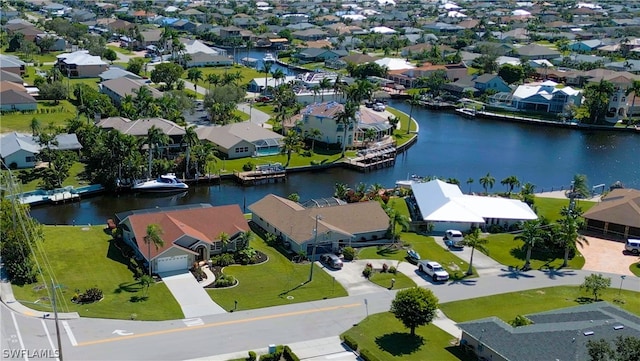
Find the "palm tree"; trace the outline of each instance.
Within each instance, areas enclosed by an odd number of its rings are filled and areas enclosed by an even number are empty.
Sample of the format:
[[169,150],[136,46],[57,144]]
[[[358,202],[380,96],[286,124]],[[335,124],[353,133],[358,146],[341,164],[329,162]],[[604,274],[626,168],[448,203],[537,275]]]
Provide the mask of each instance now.
[[407,101],[410,105],[410,110],[406,134],[409,134],[412,121],[412,115],[414,107],[415,106],[420,104],[421,96],[420,94],[413,94]]
[[149,275],[141,275],[138,280],[144,289],[143,298],[146,298],[148,294],[148,290],[150,286],[154,282],[152,277]]
[[151,106],[154,101],[153,96],[149,87],[145,86],[141,86],[140,88],[132,90],[135,95],[135,98],[133,98],[133,104],[139,117],[148,117],[153,115]]
[[469,188],[468,192],[470,195],[471,191],[471,185],[474,181],[474,179],[472,178],[468,178],[466,182],[469,186]]
[[319,85],[313,85],[310,89],[313,95],[313,103],[317,102],[316,101],[316,97],[320,92],[321,89],[320,89]]
[[[147,138],[146,136],[145,142],[148,146],[150,162],[153,157],[154,150],[159,156],[161,147],[166,145],[170,143],[170,138],[159,128],[153,126],[148,129]],[[148,177],[151,178],[151,165],[149,165],[148,173]]]
[[508,195],[510,196],[512,192],[514,187],[516,187],[520,186],[520,182],[516,176],[512,175],[503,179],[501,182],[502,185],[506,185],[508,188]]
[[287,132],[286,136],[282,139],[282,148],[281,152],[287,156],[287,161],[285,165],[285,169],[289,165],[292,153],[294,152],[298,153],[303,145],[302,139],[299,133],[292,129]]
[[[632,101],[631,102],[631,107],[635,107],[635,99],[638,94],[640,94],[640,80],[634,80],[631,86],[627,88],[626,94],[627,96],[632,93],[633,93]],[[629,121],[627,125],[628,127],[629,125]]]
[[322,136],[323,133],[317,128],[311,128],[307,134],[308,139],[309,138],[311,138],[312,142],[312,151],[315,152],[315,142],[318,137]]
[[200,165],[203,165],[202,169],[205,173],[206,171],[207,162],[212,161],[216,161],[214,154],[216,151],[216,147],[211,143],[207,141],[199,143],[193,147],[193,154],[196,161],[196,173],[199,173],[200,169]]
[[[399,212],[394,207],[385,206],[384,209],[387,214],[389,218],[389,230],[393,241],[396,242],[400,237],[400,233],[408,231],[410,227],[410,221],[408,216]],[[401,227],[399,232],[397,228],[398,224]]]
[[582,174],[576,174],[573,179],[571,189],[568,195],[570,202],[570,207],[574,207],[576,198],[587,198],[590,196],[590,192],[589,188],[587,184],[587,179],[586,175]]
[[198,144],[199,140],[198,136],[196,132],[196,125],[192,125],[185,128],[185,134],[182,139],[181,142],[186,145],[186,152],[185,169],[188,176],[190,173],[190,163],[191,151],[192,147]]
[[330,89],[331,89],[332,86],[331,81],[329,78],[325,77],[321,79],[318,85],[321,91],[321,102],[324,102],[324,96],[325,90]]
[[583,246],[583,242],[589,244],[587,239],[578,232],[580,225],[579,219],[580,213],[579,208],[577,211],[564,207],[561,213],[564,213],[564,217],[560,221],[558,232],[557,236],[564,247],[564,257],[562,267],[566,267],[568,264],[569,255],[571,250],[577,251],[577,245]]
[[211,90],[211,86],[213,85],[215,87],[219,86],[221,82],[221,77],[219,74],[211,73],[209,74],[208,74],[206,78],[206,82],[209,83],[209,90]]
[[346,196],[350,189],[347,184],[341,183],[336,183],[335,186],[335,191],[334,196],[339,199],[345,200]]
[[33,138],[34,137],[38,136],[41,130],[41,122],[35,117],[33,117],[30,123],[30,127],[32,134]]
[[198,81],[203,80],[203,74],[201,69],[197,68],[190,68],[188,71],[187,75],[187,79],[194,83],[194,92],[198,93],[197,92],[197,85]]
[[513,239],[523,241],[524,245],[526,249],[526,256],[525,263],[522,269],[526,271],[530,269],[530,262],[531,254],[532,250],[536,243],[536,242],[543,241],[542,231],[540,227],[540,221],[536,219],[525,222],[521,233]]
[[263,67],[263,71],[265,74],[265,79],[264,94],[266,95],[267,90],[268,78],[268,74],[269,74],[272,67],[272,64],[270,63],[264,63]]
[[488,194],[488,189],[494,188],[493,187],[495,183],[495,178],[490,175],[488,172],[485,176],[480,178],[479,182],[483,187],[485,191],[485,194]]
[[241,242],[239,249],[244,249],[249,248],[250,242],[255,238],[255,234],[250,230],[241,233],[238,238]]
[[342,142],[342,153],[341,157],[345,157],[347,141],[347,133],[349,128],[353,128],[353,123],[355,122],[355,118],[357,109],[357,105],[352,102],[347,102],[344,106],[342,111],[339,112],[333,117],[337,124],[341,124],[343,128],[344,132]]
[[369,128],[365,130],[365,131],[363,139],[366,145],[367,144],[368,146],[369,143],[375,140],[378,134],[376,130],[373,128]]
[[161,238],[164,233],[160,225],[156,224],[149,224],[146,228],[146,234],[143,239],[148,248],[148,266],[149,276],[152,276],[152,268],[151,245],[153,244],[157,252],[159,248],[164,246],[164,240]]
[[225,232],[221,232],[218,236],[218,238],[222,246],[222,251],[224,252],[228,251],[227,250],[230,239],[230,235]]
[[486,254],[488,253],[488,249],[484,245],[488,243],[488,240],[485,238],[481,238],[480,228],[474,228],[471,233],[465,236],[463,242],[464,245],[472,248],[472,250],[470,258],[469,267],[466,274],[469,275],[473,275],[473,269],[472,267],[474,252],[476,248],[480,251]]
[[276,85],[282,81],[285,77],[285,75],[281,68],[279,68],[272,72],[272,76]]

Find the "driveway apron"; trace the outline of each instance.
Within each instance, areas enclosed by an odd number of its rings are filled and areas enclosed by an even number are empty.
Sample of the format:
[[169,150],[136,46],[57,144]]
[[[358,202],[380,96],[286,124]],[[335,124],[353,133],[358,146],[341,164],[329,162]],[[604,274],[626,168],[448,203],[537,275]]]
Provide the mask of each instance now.
[[181,307],[185,318],[190,318],[225,313],[227,312],[212,300],[204,289],[196,280],[190,272],[182,273],[177,273],[173,272],[160,275],[163,281]]

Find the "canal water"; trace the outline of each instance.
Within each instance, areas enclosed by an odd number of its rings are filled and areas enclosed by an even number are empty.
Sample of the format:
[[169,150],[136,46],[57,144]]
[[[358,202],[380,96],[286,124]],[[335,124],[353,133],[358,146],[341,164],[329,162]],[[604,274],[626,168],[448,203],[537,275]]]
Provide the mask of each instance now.
[[[471,191],[482,191],[478,179],[489,172],[496,180],[493,191],[506,190],[499,181],[513,174],[523,183],[529,182],[535,185],[537,191],[566,188],[575,174],[581,173],[587,176],[589,185],[605,184],[607,187],[616,181],[622,181],[626,187],[640,188],[640,135],[621,132],[597,132],[539,126],[481,119],[469,119],[447,112],[436,112],[416,107],[413,114],[420,126],[418,141],[406,153],[400,154],[394,167],[366,173],[337,168],[322,171],[290,174],[286,183],[269,184],[252,187],[241,187],[230,181],[219,185],[193,185],[186,194],[159,196],[129,194],[117,196],[103,195],[85,199],[77,203],[53,206],[33,207],[31,215],[43,224],[102,224],[115,213],[127,210],[197,203],[210,203],[214,205],[239,204],[243,209],[269,193],[285,196],[297,192],[302,200],[333,196],[335,183],[345,183],[353,187],[360,182],[368,184],[378,183],[391,188],[398,179],[406,179],[410,174],[460,179],[463,191],[468,191],[467,179],[472,178]],[[408,113],[410,108],[405,102],[391,101],[390,105]]]

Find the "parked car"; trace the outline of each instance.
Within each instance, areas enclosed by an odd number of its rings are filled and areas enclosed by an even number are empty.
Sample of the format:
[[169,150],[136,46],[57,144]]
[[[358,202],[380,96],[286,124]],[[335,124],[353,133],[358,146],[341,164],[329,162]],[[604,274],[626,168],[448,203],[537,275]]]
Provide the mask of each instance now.
[[445,245],[446,245],[451,248],[462,248],[464,247],[463,240],[464,242],[464,237],[461,231],[457,230],[447,230],[444,235]]
[[633,254],[634,255],[638,255],[640,252],[640,239],[628,239],[625,244],[625,250]]
[[343,263],[341,259],[336,255],[334,254],[329,253],[321,255],[320,260],[322,263],[331,268],[336,269],[340,269],[343,267]]
[[381,112],[385,110],[386,108],[386,106],[382,103],[377,103],[373,105],[373,110],[376,111]]
[[273,99],[271,97],[267,96],[260,96],[255,99],[256,102],[269,102]]
[[426,260],[422,260],[418,262],[418,268],[419,270],[432,278],[434,282],[441,281],[446,281],[449,279],[449,275],[447,271],[438,263],[433,261]]

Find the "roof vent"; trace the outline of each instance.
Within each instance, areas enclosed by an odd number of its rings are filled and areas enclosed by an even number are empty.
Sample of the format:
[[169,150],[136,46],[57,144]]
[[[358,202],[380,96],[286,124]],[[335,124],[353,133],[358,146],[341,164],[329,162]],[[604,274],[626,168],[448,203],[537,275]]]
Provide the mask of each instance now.
[[584,336],[590,336],[594,334],[594,332],[592,331],[586,331],[582,334],[584,334]]
[[615,330],[619,330],[624,329],[624,325],[617,325],[612,328]]

